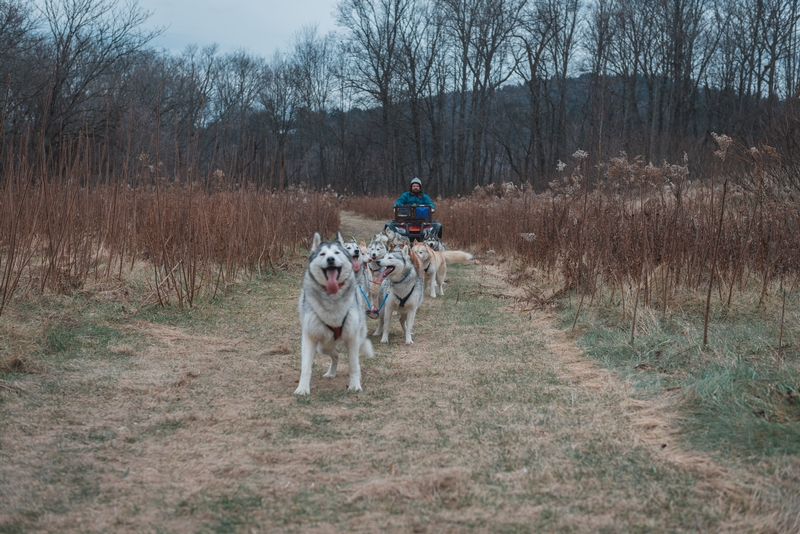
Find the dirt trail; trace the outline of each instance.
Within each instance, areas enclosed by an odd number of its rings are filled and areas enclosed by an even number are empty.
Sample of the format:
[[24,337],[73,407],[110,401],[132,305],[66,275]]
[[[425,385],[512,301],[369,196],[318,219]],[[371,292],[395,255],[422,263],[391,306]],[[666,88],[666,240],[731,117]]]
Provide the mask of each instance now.
[[[301,269],[254,283],[212,304],[164,318],[108,319],[107,327],[121,336],[99,352],[95,343],[69,360],[42,362],[42,373],[14,378],[20,389],[0,388],[0,531],[339,532],[464,532],[781,531],[775,512],[753,497],[755,486],[702,454],[679,448],[668,400],[638,401],[627,383],[588,360],[545,312],[516,313],[506,306],[517,297],[500,264],[480,256],[474,263],[449,269],[444,298],[426,299],[415,324],[415,344],[406,347],[395,320],[387,346],[374,339],[376,358],[362,360],[363,393],[347,393],[347,364],[334,379],[322,379],[327,359],[316,357],[309,398],[292,395],[299,373],[299,330],[296,307]],[[384,224],[345,213],[341,217],[342,235],[368,238]]]

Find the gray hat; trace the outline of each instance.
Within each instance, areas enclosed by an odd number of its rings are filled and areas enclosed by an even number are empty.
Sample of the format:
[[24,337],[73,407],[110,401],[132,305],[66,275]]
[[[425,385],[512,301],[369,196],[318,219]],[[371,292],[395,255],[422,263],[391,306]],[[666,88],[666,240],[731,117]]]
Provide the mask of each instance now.
[[412,185],[416,183],[420,185],[421,188],[422,183],[420,179],[415,177],[416,178],[412,179],[411,184]]

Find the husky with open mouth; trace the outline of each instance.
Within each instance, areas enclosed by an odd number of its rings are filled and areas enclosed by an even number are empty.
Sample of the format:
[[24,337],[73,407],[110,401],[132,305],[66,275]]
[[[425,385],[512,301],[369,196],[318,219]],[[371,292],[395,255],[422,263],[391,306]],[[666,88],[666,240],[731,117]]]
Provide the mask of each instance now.
[[393,312],[397,312],[404,331],[406,344],[412,344],[412,329],[416,313],[423,300],[424,292],[423,283],[410,257],[408,245],[386,254],[383,259],[376,262],[383,269],[379,278],[381,282],[379,300],[384,301],[384,295],[388,295],[385,299],[385,305],[381,310],[377,328],[372,335],[382,335],[381,342],[387,344],[390,323]]
[[316,352],[330,356],[331,361],[325,377],[336,377],[338,361],[337,344],[344,344],[347,350],[349,367],[349,390],[356,391],[362,390],[359,357],[360,352],[372,358],[373,354],[372,344],[367,338],[367,328],[364,309],[359,303],[353,256],[348,253],[340,234],[335,242],[322,243],[320,235],[315,233],[312,243],[308,266],[304,277],[298,306],[302,330],[301,353],[301,375],[295,394],[310,395],[310,382],[314,357]]
[[369,268],[369,261],[366,244],[363,239],[358,243],[355,237],[351,237],[351,241],[344,243],[344,246],[353,259],[356,282],[359,288],[357,297],[364,310],[368,304],[367,299],[370,289],[372,278],[371,272]]

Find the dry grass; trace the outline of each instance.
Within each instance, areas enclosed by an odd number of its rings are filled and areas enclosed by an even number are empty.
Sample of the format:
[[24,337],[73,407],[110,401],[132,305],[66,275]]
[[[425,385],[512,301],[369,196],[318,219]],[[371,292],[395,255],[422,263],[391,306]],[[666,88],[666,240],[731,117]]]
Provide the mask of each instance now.
[[[4,373],[2,383],[20,384],[20,390],[0,389],[0,524],[5,531],[333,532],[345,529],[356,532],[645,531],[786,532],[792,520],[790,503],[780,504],[778,482],[798,477],[800,465],[784,461],[779,480],[759,477],[756,469],[720,463],[681,446],[669,436],[670,404],[649,408],[613,373],[595,368],[539,311],[513,313],[525,291],[508,284],[505,271],[485,257],[473,264],[452,266],[445,298],[425,300],[415,327],[415,344],[407,348],[396,330],[387,345],[376,343],[376,358],[362,361],[364,393],[348,394],[346,369],[335,379],[323,379],[325,358],[316,358],[310,398],[292,395],[299,372],[299,330],[295,308],[302,268],[290,264],[287,271],[237,287],[211,305],[201,299],[193,309],[151,309],[130,317],[102,299],[76,295],[49,300],[50,324],[32,357],[40,368],[39,374]],[[35,331],[40,309],[21,307],[4,317],[3,336],[13,327]],[[378,230],[346,213],[342,221],[360,238]]]
[[151,301],[160,304],[192,305],[197,296],[213,295],[246,275],[280,269],[317,230],[330,235],[338,226],[338,207],[332,193],[290,188],[276,193],[223,177],[213,182],[174,182],[151,176],[107,177],[100,181],[76,169],[64,170],[64,175],[52,174],[29,167],[8,168],[0,189],[0,315],[12,298],[49,292],[69,294],[99,283],[113,285],[115,281],[128,276],[138,261],[145,260],[151,271]]
[[[552,184],[549,191],[541,194],[509,184],[478,186],[470,197],[438,200],[436,218],[443,223],[445,239],[456,247],[490,251],[513,260],[526,278],[536,269],[564,288],[592,295],[602,285],[630,294],[625,303],[633,309],[636,300],[656,309],[669,309],[680,291],[707,291],[712,273],[714,293],[726,305],[751,282],[760,283],[763,295],[773,282],[781,282],[788,292],[796,287],[800,268],[800,237],[796,231],[800,204],[770,176],[770,151],[768,147],[739,155],[752,160],[752,174],[731,179],[718,179],[709,186],[693,186],[688,179],[688,165],[647,165],[640,158],[630,162],[624,155],[607,163],[604,181],[587,189],[581,166]],[[347,208],[377,219],[388,219],[393,198],[347,199]]]
[[[381,197],[357,197],[350,196],[341,198],[340,202],[342,209],[365,216],[375,221],[380,221],[384,222],[392,218],[392,207],[397,198]],[[380,232],[381,227],[376,226]]]

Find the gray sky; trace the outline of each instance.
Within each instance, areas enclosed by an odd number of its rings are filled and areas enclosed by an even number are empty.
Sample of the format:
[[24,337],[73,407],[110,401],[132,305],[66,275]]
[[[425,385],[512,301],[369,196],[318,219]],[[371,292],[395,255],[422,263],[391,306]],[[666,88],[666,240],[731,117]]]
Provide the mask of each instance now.
[[224,53],[243,48],[254,54],[270,58],[277,48],[286,51],[291,37],[304,26],[317,24],[319,35],[323,35],[336,28],[332,14],[338,0],[139,0],[140,7],[153,13],[145,27],[168,26],[163,35],[152,42],[155,47],[168,49],[174,53],[180,53],[186,45],[195,44],[202,46],[218,43],[220,52]]

